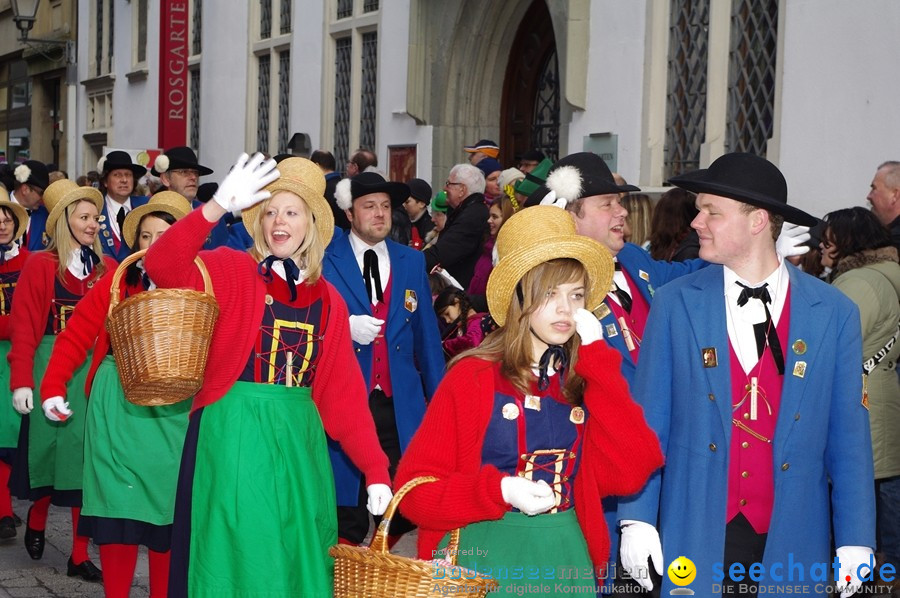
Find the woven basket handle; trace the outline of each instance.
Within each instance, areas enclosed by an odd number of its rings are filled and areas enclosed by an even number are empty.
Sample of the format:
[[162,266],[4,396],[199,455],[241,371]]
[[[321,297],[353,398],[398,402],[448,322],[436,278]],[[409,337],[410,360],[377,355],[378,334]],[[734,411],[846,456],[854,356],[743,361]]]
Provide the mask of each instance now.
[[[394,495],[387,508],[372,540],[369,548],[377,553],[384,554],[389,553],[387,539],[390,523],[403,497],[411,490],[420,485],[438,481],[438,477],[430,476],[421,476],[412,479],[403,485]],[[459,548],[460,530],[458,528],[451,531],[447,549],[449,559],[452,565],[456,565]]]
[[[129,266],[142,258],[146,254],[147,250],[139,250],[124,259],[118,266],[114,274],[111,286],[110,295],[110,302],[108,315],[111,315],[113,310],[120,301],[119,292],[119,287],[121,278]],[[204,292],[213,297],[215,296],[210,276],[208,271],[204,263],[199,257],[195,257],[194,262],[197,266],[201,274],[204,285]]]

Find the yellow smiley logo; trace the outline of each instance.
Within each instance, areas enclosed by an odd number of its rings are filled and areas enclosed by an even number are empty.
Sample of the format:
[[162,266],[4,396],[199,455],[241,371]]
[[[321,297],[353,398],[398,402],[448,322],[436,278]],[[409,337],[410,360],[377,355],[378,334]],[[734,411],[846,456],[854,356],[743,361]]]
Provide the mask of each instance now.
[[680,556],[669,565],[667,570],[668,576],[671,582],[678,586],[686,586],[692,583],[696,576],[696,568],[693,562],[685,556]]

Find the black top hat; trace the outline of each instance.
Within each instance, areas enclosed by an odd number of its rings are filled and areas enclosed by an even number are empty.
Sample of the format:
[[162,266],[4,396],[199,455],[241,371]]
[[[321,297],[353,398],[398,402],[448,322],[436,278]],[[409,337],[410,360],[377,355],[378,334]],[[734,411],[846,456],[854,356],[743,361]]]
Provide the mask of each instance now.
[[49,172],[45,164],[36,160],[26,160],[20,165],[15,167],[14,172],[17,183],[32,185],[43,190],[49,185]]
[[164,153],[157,157],[151,172],[155,177],[170,170],[185,169],[190,169],[197,170],[200,176],[213,174],[213,170],[205,166],[199,164],[196,154],[191,148],[184,146],[167,149]]
[[556,192],[557,196],[572,201],[578,199],[597,195],[614,194],[632,191],[640,191],[638,187],[631,185],[617,185],[609,168],[603,159],[598,155],[591,152],[578,152],[567,156],[557,161],[550,170],[545,184],[547,188]]
[[386,181],[380,174],[373,172],[363,172],[350,179],[350,188],[352,200],[373,193],[386,193],[390,196],[392,208],[398,208],[410,195],[410,187],[404,183]]
[[432,187],[425,181],[419,178],[415,178],[410,180],[406,183],[409,188],[411,197],[425,204],[430,204],[432,197]]
[[136,179],[146,174],[147,168],[133,163],[130,155],[126,152],[118,150],[108,153],[98,164],[98,169],[101,173],[101,179],[114,170],[121,169],[127,169],[131,171]]
[[787,186],[785,178],[775,165],[761,157],[748,153],[730,153],[717,158],[708,168],[685,173],[669,180],[671,184],[695,193],[707,193],[721,196],[762,208],[781,216],[788,222],[808,226],[814,226],[818,220],[805,212],[787,204]]

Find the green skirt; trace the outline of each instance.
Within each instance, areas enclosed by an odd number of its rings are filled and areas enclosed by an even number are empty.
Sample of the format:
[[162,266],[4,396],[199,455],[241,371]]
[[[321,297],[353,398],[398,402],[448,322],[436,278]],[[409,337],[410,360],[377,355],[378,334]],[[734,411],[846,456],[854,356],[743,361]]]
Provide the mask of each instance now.
[[84,451],[85,457],[82,515],[136,520],[156,525],[170,525],[173,519],[176,485],[191,401],[183,401],[170,406],[145,407],[132,404],[125,399],[114,358],[107,355],[97,369],[88,406]]
[[17,445],[21,420],[21,416],[12,406],[10,386],[10,370],[7,357],[12,344],[8,341],[0,341],[0,449],[14,449]]
[[34,378],[35,382],[34,401],[35,408],[30,417],[28,444],[29,479],[31,488],[51,487],[57,490],[78,490],[82,488],[84,432],[87,418],[87,402],[83,391],[92,356],[89,352],[85,361],[74,373],[67,386],[66,400],[73,413],[65,422],[54,422],[47,419],[40,406],[39,388],[41,379],[49,361],[56,336],[43,336],[36,351],[34,362]]
[[[586,543],[574,511],[571,509],[560,513],[540,515],[533,517],[514,512],[507,513],[501,520],[472,523],[461,530],[457,564],[492,578],[500,584],[496,595],[537,596],[583,595],[594,596],[602,589],[595,578]],[[436,581],[443,577],[459,579],[462,574],[457,568],[439,569],[436,574]],[[439,547],[447,547],[446,536]]]
[[333,586],[333,561],[327,551],[337,540],[335,490],[323,426],[309,389],[237,382],[221,400],[203,408],[197,442],[195,467],[191,495],[191,529],[187,587],[190,597],[210,596],[331,597]]

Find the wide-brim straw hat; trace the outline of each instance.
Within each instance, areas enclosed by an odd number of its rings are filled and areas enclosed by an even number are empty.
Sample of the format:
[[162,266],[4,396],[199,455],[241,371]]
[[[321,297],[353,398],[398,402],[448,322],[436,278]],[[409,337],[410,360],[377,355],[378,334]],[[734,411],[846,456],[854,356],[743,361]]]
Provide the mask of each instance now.
[[46,223],[46,233],[51,237],[54,233],[56,223],[63,214],[68,206],[80,200],[87,200],[92,202],[96,205],[98,212],[102,212],[104,200],[102,195],[96,188],[80,186],[74,181],[67,179],[61,179],[49,185],[45,190],[43,196],[43,202],[49,213]]
[[182,195],[174,191],[166,190],[153,195],[146,204],[140,206],[130,211],[126,216],[123,226],[122,236],[128,246],[134,249],[139,225],[143,216],[157,212],[167,213],[174,217],[176,221],[187,215],[192,209],[190,202]]
[[[290,157],[278,163],[277,168],[280,173],[281,177],[264,188],[274,196],[278,192],[286,191],[297,195],[307,204],[313,217],[314,223],[324,246],[328,245],[334,233],[334,218],[330,206],[324,196],[326,181],[320,167],[308,159],[297,157]],[[254,224],[259,218],[264,201],[242,211],[242,220],[248,233],[253,236]]]
[[0,185],[0,208],[9,208],[15,215],[18,225],[15,230],[13,236],[12,241],[19,239],[24,235],[27,229],[29,218],[27,210],[21,205],[10,201],[8,192]]
[[590,282],[590,288],[586,291],[585,308],[592,311],[600,305],[610,289],[615,266],[610,253],[604,246],[590,238],[577,234],[573,217],[570,213],[555,206],[535,206],[516,213],[506,221],[498,234],[496,245],[499,261],[492,271],[487,284],[486,296],[490,313],[495,322],[501,326],[505,325],[510,301],[517,296],[516,287],[527,272],[540,264],[554,259],[569,258],[579,261],[586,269]]

